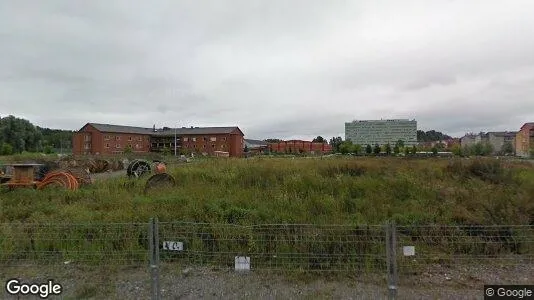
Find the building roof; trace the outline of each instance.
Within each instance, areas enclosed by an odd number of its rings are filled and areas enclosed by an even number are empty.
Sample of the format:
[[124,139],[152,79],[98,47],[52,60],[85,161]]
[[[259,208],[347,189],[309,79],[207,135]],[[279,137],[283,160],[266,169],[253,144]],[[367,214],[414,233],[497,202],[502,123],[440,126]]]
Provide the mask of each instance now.
[[522,129],[526,127],[528,127],[533,128],[534,126],[534,122],[527,122],[529,123],[525,123],[521,128]]
[[243,135],[242,131],[236,126],[230,127],[194,127],[170,128],[166,127],[162,129],[158,129],[154,132],[154,128],[148,128],[129,126],[116,125],[106,124],[92,123],[88,123],[79,130],[83,130],[87,125],[90,125],[102,132],[119,133],[143,134],[148,135],[174,135],[175,133],[179,135],[191,135],[198,134],[196,135],[209,134],[228,134],[233,133],[237,130]]
[[153,129],[149,128],[138,127],[128,126],[118,125],[106,124],[92,123],[88,123],[79,130],[83,130],[86,126],[90,125],[99,131],[103,132],[122,133],[142,134],[146,134],[148,135],[153,133]]
[[171,128],[158,129],[155,133],[150,134],[157,135],[174,135],[175,133],[178,135],[193,135],[216,134],[229,134],[233,133],[237,130],[243,135],[242,131],[236,126],[231,127],[193,127]]

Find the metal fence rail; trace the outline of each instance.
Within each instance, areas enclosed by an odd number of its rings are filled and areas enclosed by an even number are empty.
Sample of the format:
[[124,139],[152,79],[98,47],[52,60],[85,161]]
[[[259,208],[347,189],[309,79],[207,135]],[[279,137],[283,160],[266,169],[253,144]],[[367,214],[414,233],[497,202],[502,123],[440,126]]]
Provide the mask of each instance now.
[[[534,226],[396,226],[391,223],[384,225],[338,225],[274,224],[250,226],[223,224],[176,222],[160,222],[156,219],[146,223],[39,224],[9,223],[0,223],[0,267],[18,266],[60,265],[66,262],[81,265],[91,265],[150,266],[153,297],[158,299],[160,289],[166,289],[159,286],[159,264],[197,267],[201,266],[234,269],[236,265],[236,257],[246,257],[247,269],[255,271],[273,271],[336,272],[356,274],[374,274],[386,279],[391,298],[396,298],[397,290],[406,291],[413,287],[414,279],[444,270],[468,272],[472,268],[487,266],[486,270],[520,267],[523,273],[534,269]],[[427,281],[431,291],[433,282]]]
[[515,265],[529,263],[534,263],[534,226],[439,226],[397,226],[399,247],[411,245],[416,249],[416,256],[399,256],[399,268],[406,272],[415,272],[419,269],[437,263],[444,265],[468,265],[486,263],[502,265]]
[[162,262],[178,261],[186,264],[201,265],[214,265],[227,268],[234,268],[234,257],[239,256],[249,257],[251,262],[250,268],[258,270],[295,270],[318,271],[378,271],[385,270],[385,239],[383,226],[349,226],[293,224],[280,224],[249,226],[189,223],[159,223],[160,241],[183,242],[183,251],[166,251],[161,254]]

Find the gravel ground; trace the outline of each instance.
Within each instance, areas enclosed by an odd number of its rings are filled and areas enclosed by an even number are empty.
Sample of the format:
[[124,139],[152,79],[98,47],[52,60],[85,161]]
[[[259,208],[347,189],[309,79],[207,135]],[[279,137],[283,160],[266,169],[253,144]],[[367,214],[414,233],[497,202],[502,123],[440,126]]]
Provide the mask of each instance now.
[[[242,273],[229,270],[215,270],[207,268],[182,268],[168,264],[160,269],[160,286],[162,299],[383,299],[387,298],[387,284],[384,276],[345,276],[338,274],[333,277],[325,274],[307,275],[289,275],[251,271]],[[50,297],[50,299],[150,299],[151,289],[148,267],[115,268],[107,267],[84,268],[72,265],[58,267],[24,267],[0,268],[0,276],[3,284],[10,278],[20,278],[27,282],[46,282],[48,278],[62,284],[64,291],[61,297]],[[398,291],[398,299],[483,299],[483,284],[534,284],[534,266],[494,267],[475,266],[452,269],[437,265],[418,275],[399,274],[400,284]],[[39,299],[36,297],[24,297],[18,298],[8,295],[3,287],[3,299]]]

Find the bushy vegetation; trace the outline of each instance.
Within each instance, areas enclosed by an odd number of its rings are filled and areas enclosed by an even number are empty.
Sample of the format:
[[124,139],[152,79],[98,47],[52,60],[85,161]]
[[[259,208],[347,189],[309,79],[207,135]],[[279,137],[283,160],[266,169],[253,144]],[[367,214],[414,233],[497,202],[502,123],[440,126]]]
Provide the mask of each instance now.
[[44,152],[48,154],[52,153],[56,149],[71,148],[71,143],[73,131],[42,128],[33,125],[30,121],[10,115],[10,116],[0,118],[0,155],[10,155],[14,153],[31,152]]
[[[197,223],[161,224],[162,240],[185,240],[187,249],[209,254],[181,258],[164,254],[165,261],[186,260],[191,263],[211,263],[219,265],[233,263],[232,253],[256,253],[255,266],[269,267],[280,263],[285,268],[326,269],[351,267],[363,270],[376,270],[385,266],[383,231],[382,227],[368,227],[364,224],[384,224],[389,219],[406,228],[400,230],[401,235],[411,225],[439,224],[475,226],[482,225],[521,225],[534,224],[534,167],[528,162],[516,163],[497,160],[397,159],[385,157],[351,159],[342,157],[323,159],[256,158],[252,159],[205,159],[168,170],[178,181],[178,187],[143,192],[145,179],[134,180],[123,177],[100,182],[75,192],[53,189],[40,191],[23,189],[0,194],[0,261],[13,259],[70,260],[98,263],[107,260],[138,262],[146,259],[147,224],[131,225],[132,222],[147,223],[150,217],[158,217],[160,222],[192,222]],[[490,249],[468,239],[462,244],[448,239],[416,241],[422,247],[432,247],[436,253],[491,254],[524,251],[520,240],[510,236],[514,243]],[[292,260],[267,256],[259,258],[260,253],[309,253]],[[327,225],[352,225],[349,229]],[[473,232],[482,241],[488,237]],[[287,224],[315,224],[319,226],[292,225]],[[321,252],[333,255],[320,257]],[[68,237],[69,242],[57,242]],[[280,224],[273,227],[261,224]],[[462,231],[454,235],[465,236]]]
[[173,220],[243,224],[274,223],[291,223],[348,224],[355,223],[380,224],[393,218],[401,224],[530,224],[534,213],[534,168],[492,159],[476,160],[451,160],[442,159],[424,160],[384,158],[358,159],[343,158],[315,159],[258,158],[245,160],[223,159],[204,159],[196,163],[169,169],[179,184],[175,188],[158,190],[146,195],[142,193],[145,181],[120,178],[97,183],[73,193],[59,190],[40,191],[32,190],[18,190],[1,194],[0,222],[49,222],[69,220],[79,222],[92,221],[118,222],[145,221],[157,215],[161,220]]

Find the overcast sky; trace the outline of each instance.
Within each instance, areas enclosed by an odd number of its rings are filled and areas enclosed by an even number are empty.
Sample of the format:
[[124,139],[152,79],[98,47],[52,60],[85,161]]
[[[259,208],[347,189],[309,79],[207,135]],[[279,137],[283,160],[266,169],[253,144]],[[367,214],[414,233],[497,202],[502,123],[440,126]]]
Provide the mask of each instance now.
[[517,130],[525,122],[534,121],[534,0],[427,1],[243,0],[161,0],[141,1],[119,0],[64,1],[0,0],[0,116],[12,114],[44,127],[78,130],[87,122],[145,126],[239,126],[248,138],[303,138],[344,136],[344,122],[357,119],[404,118],[417,120],[420,130],[436,129],[457,137],[469,131]]

